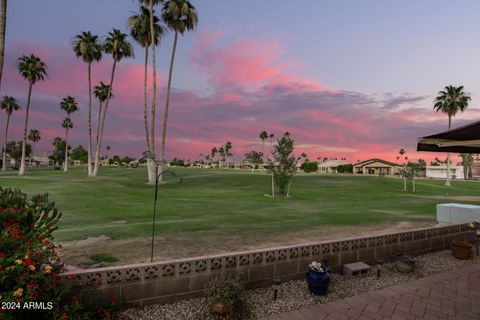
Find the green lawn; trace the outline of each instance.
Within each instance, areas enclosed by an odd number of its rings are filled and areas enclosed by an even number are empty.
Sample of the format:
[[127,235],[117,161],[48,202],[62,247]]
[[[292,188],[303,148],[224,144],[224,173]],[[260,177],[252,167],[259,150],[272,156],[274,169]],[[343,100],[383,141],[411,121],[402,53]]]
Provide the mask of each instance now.
[[[227,232],[248,232],[255,228],[266,232],[306,228],[310,226],[328,224],[354,224],[435,218],[435,205],[443,201],[436,196],[455,196],[480,195],[480,183],[454,182],[451,188],[444,187],[442,181],[417,180],[417,193],[402,192],[402,180],[382,177],[334,176],[302,175],[295,177],[292,184],[293,199],[272,199],[264,196],[270,189],[270,176],[238,171],[178,168],[173,170],[183,177],[183,184],[172,182],[160,185],[157,213],[159,231],[165,232],[220,231]],[[29,172],[27,176],[20,178],[13,173],[0,175],[3,187],[18,187],[29,194],[48,192],[63,213],[61,225],[55,236],[61,240],[76,240],[95,235],[104,234],[114,239],[135,237],[149,232],[152,213],[153,187],[145,184],[145,172],[141,169],[102,168],[100,177],[96,179],[87,179],[79,168],[67,172],[48,170]]]
[[[181,168],[172,169],[183,177],[183,184],[172,182],[160,185],[157,214],[157,230],[160,235],[191,237],[200,234],[242,235],[246,237],[252,234],[275,234],[305,230],[310,228],[329,225],[354,225],[406,221],[435,221],[435,204],[445,202],[480,203],[480,183],[455,181],[451,188],[443,187],[443,181],[433,180],[416,180],[417,193],[403,192],[403,181],[397,178],[332,175],[299,175],[294,178],[291,189],[293,197],[289,199],[274,199],[264,196],[270,189],[271,177],[266,174],[229,170]],[[145,169],[101,168],[101,177],[94,179],[86,179],[83,169],[75,168],[68,172],[49,170],[30,171],[22,178],[12,172],[0,175],[2,187],[17,187],[30,194],[47,192],[63,214],[59,229],[54,235],[62,242],[103,235],[115,240],[147,237],[151,231],[153,187],[145,184]]]

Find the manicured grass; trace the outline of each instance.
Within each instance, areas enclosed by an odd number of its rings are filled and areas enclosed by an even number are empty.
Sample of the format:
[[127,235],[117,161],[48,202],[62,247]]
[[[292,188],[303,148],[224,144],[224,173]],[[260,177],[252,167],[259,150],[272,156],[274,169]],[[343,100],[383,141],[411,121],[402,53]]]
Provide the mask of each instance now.
[[[435,221],[435,204],[455,201],[456,196],[472,196],[468,199],[456,200],[463,203],[480,203],[480,183],[455,181],[452,188],[443,187],[443,180],[416,180],[417,193],[403,192],[403,181],[397,178],[338,175],[299,175],[294,178],[291,189],[293,197],[289,199],[274,199],[264,196],[270,189],[270,175],[245,171],[209,169],[173,168],[184,180],[180,185],[167,177],[168,183],[160,185],[157,212],[157,230],[162,235],[190,234],[194,237],[196,231],[227,234],[276,233],[286,231],[296,231],[324,225],[350,225],[405,221]],[[11,172],[0,175],[2,187],[17,187],[30,194],[48,192],[63,213],[59,230],[55,232],[56,238],[62,241],[85,239],[89,237],[105,235],[113,239],[125,239],[148,236],[151,231],[153,197],[154,187],[145,183],[145,169],[101,168],[101,176],[95,179],[86,179],[84,169],[74,168],[67,173],[53,170],[41,170],[29,172],[22,178]]]

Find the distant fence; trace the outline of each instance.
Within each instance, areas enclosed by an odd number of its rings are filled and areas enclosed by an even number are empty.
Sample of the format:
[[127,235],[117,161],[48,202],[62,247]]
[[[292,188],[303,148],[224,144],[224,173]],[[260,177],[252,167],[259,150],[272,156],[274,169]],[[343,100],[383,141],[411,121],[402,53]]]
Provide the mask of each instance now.
[[71,271],[63,274],[67,276],[74,276],[80,285],[82,298],[90,304],[102,304],[113,294],[119,295],[122,291],[122,299],[127,306],[139,307],[150,304],[164,303],[200,295],[207,286],[209,281],[217,277],[236,276],[249,288],[271,285],[273,277],[285,280],[304,278],[309,263],[314,260],[320,261],[326,258],[334,271],[340,271],[343,264],[359,261],[371,263],[380,258],[388,259],[398,252],[405,252],[416,255],[448,248],[452,239],[474,239],[474,233],[464,224],[439,227],[435,227],[368,237],[353,238],[258,250],[167,261]]

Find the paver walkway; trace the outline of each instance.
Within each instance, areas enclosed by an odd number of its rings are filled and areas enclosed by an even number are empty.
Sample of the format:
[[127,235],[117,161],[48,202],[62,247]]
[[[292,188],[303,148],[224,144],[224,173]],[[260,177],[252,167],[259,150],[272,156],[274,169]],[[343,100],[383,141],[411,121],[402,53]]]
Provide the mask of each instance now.
[[461,320],[480,319],[480,263],[466,268],[437,274],[421,279],[336,301],[328,303],[312,305],[301,309],[270,316],[266,320],[285,320],[356,319],[379,319],[395,319],[399,320],[420,319],[456,319]]

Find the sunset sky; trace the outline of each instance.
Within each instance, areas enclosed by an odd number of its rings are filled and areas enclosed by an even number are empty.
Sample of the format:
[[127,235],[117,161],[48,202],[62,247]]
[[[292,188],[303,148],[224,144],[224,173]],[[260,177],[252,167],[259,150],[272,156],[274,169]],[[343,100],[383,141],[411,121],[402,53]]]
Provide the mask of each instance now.
[[[480,78],[480,1],[394,1],[371,0],[366,1],[270,0],[254,1],[192,0],[200,15],[197,31],[180,37],[174,69],[173,88],[167,140],[167,156],[193,159],[228,140],[232,141],[235,160],[242,160],[245,152],[261,149],[260,131],[265,130],[278,136],[288,130],[297,144],[297,153],[306,152],[311,160],[320,157],[345,157],[352,162],[373,157],[395,160],[400,148],[405,148],[410,159],[429,159],[440,155],[415,152],[417,138],[447,129],[447,116],[433,112],[433,101],[438,91],[449,85],[463,85],[472,98],[469,110],[453,119],[453,127],[479,120]],[[103,36],[114,27],[126,31],[126,19],[134,12],[138,12],[138,2],[129,0],[90,0],[76,1],[54,0],[9,0],[7,24],[6,55],[1,94],[14,96],[25,106],[27,83],[16,72],[16,59],[24,54],[36,54],[47,63],[48,79],[34,87],[29,125],[43,133],[37,150],[50,151],[53,137],[64,136],[60,124],[65,115],[58,105],[66,95],[74,95],[80,103],[80,111],[73,115],[74,128],[71,135],[71,145],[87,144],[87,66],[74,56],[71,47],[72,37],[84,30]],[[138,157],[145,149],[143,122],[143,49],[135,44],[135,58],[120,62],[114,86],[115,97],[108,112],[104,145],[112,147],[110,153]],[[159,80],[157,127],[157,147],[162,139],[160,133],[165,95],[165,83],[173,38],[171,33],[162,40],[158,50]],[[108,82],[112,61],[108,56],[93,66],[94,84],[100,81]],[[21,140],[25,109],[13,115],[9,139]],[[0,118],[3,127],[5,119],[4,113]],[[95,102],[94,113],[99,109]]]

